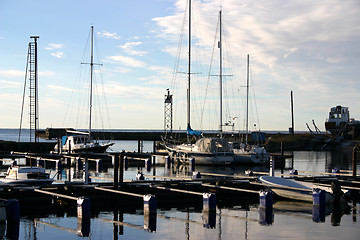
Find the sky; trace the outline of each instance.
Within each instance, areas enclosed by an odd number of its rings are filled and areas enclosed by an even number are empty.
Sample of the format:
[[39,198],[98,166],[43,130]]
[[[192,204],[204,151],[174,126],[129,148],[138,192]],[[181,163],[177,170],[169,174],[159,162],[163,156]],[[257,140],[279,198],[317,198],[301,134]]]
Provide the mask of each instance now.
[[[94,26],[96,54],[94,72],[100,76],[95,78],[94,115],[100,115],[108,120],[93,120],[93,128],[130,129],[164,129],[164,96],[168,87],[174,96],[174,129],[186,129],[186,88],[188,23],[187,0],[106,0],[102,1],[86,0],[69,1],[27,0],[0,0],[0,128],[19,128],[28,48],[31,36],[41,36],[38,40],[39,118],[40,128],[55,127],[87,128],[87,120],[86,106],[80,107],[77,102],[80,98],[87,101],[88,97],[78,97],[88,86],[79,76],[89,76],[80,70],[89,60],[89,52],[86,48],[91,27]],[[349,107],[351,118],[360,119],[360,83],[360,2],[356,0],[299,0],[295,1],[277,0],[192,0],[192,51],[191,69],[192,83],[191,120],[193,129],[217,129],[219,125],[218,69],[219,51],[215,43],[219,41],[218,24],[220,8],[222,12],[223,80],[223,123],[234,123],[236,129],[244,129],[246,90],[246,57],[250,55],[250,100],[249,119],[250,130],[273,130],[286,131],[291,125],[291,103],[290,92],[293,91],[295,131],[307,131],[306,122],[314,130],[312,119],[322,131],[330,108],[339,105]],[[29,125],[28,104],[24,106],[23,128]]]

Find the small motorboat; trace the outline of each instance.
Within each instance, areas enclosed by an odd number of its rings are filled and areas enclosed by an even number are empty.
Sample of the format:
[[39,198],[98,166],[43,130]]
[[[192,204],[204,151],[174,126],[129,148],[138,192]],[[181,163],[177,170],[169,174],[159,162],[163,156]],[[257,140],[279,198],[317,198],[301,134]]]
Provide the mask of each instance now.
[[320,188],[326,192],[325,196],[326,198],[326,203],[332,203],[334,200],[334,196],[330,192],[332,188],[325,188],[315,185],[311,183],[300,182],[293,179],[289,179],[277,177],[267,176],[262,176],[258,179],[274,192],[278,196],[294,200],[304,201],[309,202],[313,202],[313,189]]
[[19,166],[13,166],[9,167],[5,175],[0,177],[0,184],[9,184],[28,185],[32,186],[41,185],[47,185],[51,184],[54,180],[50,178],[50,174],[45,172],[45,169],[41,167]]

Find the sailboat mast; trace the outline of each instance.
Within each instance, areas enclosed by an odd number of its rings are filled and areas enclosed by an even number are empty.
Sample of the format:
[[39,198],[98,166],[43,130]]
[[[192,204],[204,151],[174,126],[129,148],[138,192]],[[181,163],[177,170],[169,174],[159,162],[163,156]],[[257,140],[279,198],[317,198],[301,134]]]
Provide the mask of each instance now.
[[248,112],[249,104],[248,106],[249,98],[249,53],[247,56],[247,83],[246,87],[247,89],[247,93],[246,110],[246,145],[248,142]]
[[89,108],[89,137],[91,140],[91,133],[92,115],[92,96],[93,78],[93,26],[91,26],[91,53],[90,70],[90,91]]
[[221,11],[219,11],[220,29],[220,39],[218,45],[218,46],[220,50],[220,57],[219,76],[219,80],[220,98],[220,138],[222,138],[222,128],[223,124],[222,117],[222,82],[222,22]]
[[188,41],[188,76],[187,100],[187,127],[190,127],[190,84],[191,76],[190,78],[191,72],[191,0],[189,0],[189,30],[188,34],[189,38]]

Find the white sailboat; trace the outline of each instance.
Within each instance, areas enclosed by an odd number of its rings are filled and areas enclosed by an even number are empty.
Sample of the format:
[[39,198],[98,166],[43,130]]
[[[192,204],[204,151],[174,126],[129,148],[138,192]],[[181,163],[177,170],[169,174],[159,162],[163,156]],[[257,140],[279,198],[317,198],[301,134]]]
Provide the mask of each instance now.
[[93,87],[93,67],[94,63],[93,58],[93,53],[94,31],[93,26],[91,26],[91,47],[90,76],[90,88],[89,111],[89,125],[88,132],[72,131],[66,131],[70,135],[63,136],[60,142],[61,147],[60,149],[57,143],[54,149],[56,153],[57,152],[78,153],[86,152],[99,153],[104,153],[108,148],[115,143],[110,141],[105,142],[101,142],[95,141],[91,138],[92,125],[92,121]]
[[258,144],[254,145],[249,145],[248,142],[248,111],[249,105],[248,107],[249,97],[249,55],[247,55],[247,92],[246,113],[246,124],[245,143],[240,144],[240,149],[233,149],[234,153],[234,163],[239,164],[263,164],[269,162],[270,158],[270,154],[268,153],[267,153],[266,149]]
[[[222,122],[222,95],[221,82],[222,80],[221,75],[221,71],[222,67],[220,62],[220,138],[213,138],[203,137],[201,132],[192,130],[190,122],[190,101],[191,65],[191,0],[189,0],[189,22],[188,59],[188,73],[187,106],[187,128],[188,142],[181,144],[172,144],[168,142],[165,142],[165,146],[170,155],[177,158],[180,162],[188,162],[190,158],[194,158],[196,164],[202,164],[206,165],[217,164],[229,164],[233,162],[234,158],[234,154],[232,150],[230,145],[226,139],[222,138],[222,128],[221,130]],[[190,143],[189,138],[191,136],[201,136],[194,144]],[[221,55],[221,36],[220,38],[219,46],[220,50]],[[221,18],[221,10],[220,12],[220,20]]]

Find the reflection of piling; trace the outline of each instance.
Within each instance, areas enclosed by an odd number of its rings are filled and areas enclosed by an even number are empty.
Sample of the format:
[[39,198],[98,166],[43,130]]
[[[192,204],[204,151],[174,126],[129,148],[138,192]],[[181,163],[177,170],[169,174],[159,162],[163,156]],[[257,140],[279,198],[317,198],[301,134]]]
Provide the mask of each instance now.
[[358,144],[354,146],[353,151],[352,167],[352,176],[355,177],[356,177],[357,173],[357,161],[358,153],[360,150],[360,148]]

